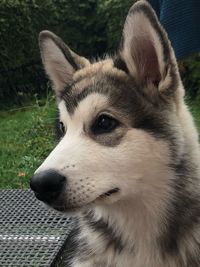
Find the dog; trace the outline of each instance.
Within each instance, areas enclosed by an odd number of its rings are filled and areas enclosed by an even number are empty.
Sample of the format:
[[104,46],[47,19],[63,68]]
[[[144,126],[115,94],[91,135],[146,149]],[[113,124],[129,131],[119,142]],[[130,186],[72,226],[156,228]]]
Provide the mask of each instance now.
[[135,3],[130,9],[126,19],[118,52],[113,56],[108,56],[100,60],[92,61],[76,54],[56,35],[48,31],[41,31],[39,41],[43,65],[56,93],[59,115],[58,130],[60,139],[56,147],[37,170],[31,180],[30,185],[37,198],[58,211],[75,215],[75,225],[67,241],[64,256],[64,266],[73,267],[200,267],[200,156],[197,131],[190,113],[184,101],[184,90],[180,77],[175,56],[167,35],[157,18],[148,1],[142,0]]

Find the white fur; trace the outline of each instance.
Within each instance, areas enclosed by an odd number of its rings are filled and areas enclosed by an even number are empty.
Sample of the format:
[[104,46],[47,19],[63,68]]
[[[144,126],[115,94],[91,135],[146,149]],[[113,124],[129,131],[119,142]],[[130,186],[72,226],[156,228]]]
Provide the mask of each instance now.
[[[64,195],[63,204],[66,209],[93,207],[96,219],[103,218],[118,236],[121,236],[122,241],[125,245],[125,249],[120,253],[115,251],[112,244],[105,248],[105,237],[99,232],[92,229],[85,221],[85,217],[80,214],[79,219],[82,231],[78,238],[87,240],[89,246],[92,250],[92,256],[84,262],[75,257],[71,267],[187,267],[187,253],[195,254],[194,238],[200,244],[200,227],[192,228],[184,237],[179,239],[179,255],[170,254],[163,260],[159,248],[158,239],[165,229],[168,216],[176,197],[174,184],[176,179],[175,172],[170,167],[170,157],[172,152],[167,140],[155,137],[144,130],[134,128],[127,123],[125,116],[120,116],[117,111],[110,107],[109,99],[104,95],[94,92],[82,100],[75,109],[73,114],[68,113],[63,99],[59,104],[60,119],[68,131],[36,172],[52,169],[56,170],[67,178],[67,184]],[[137,56],[137,51],[134,51],[133,40],[147,40],[155,50],[158,61],[158,65],[155,73],[160,72],[161,76],[158,87],[152,86],[145,89],[160,90],[161,95],[171,82],[169,70],[166,72],[162,45],[156,32],[142,11],[133,15],[128,15],[124,30],[124,48],[121,54],[131,74],[136,81],[142,78],[140,74],[145,63],[143,62],[138,66],[131,55]],[[174,130],[173,138],[177,141],[177,145],[175,163],[183,159],[184,152],[188,153],[192,163],[199,164],[200,155],[198,141],[198,135],[191,117],[183,100],[183,89],[177,69],[173,51],[169,48],[170,58],[173,73],[179,81],[176,90],[170,100],[173,104],[170,105],[170,122],[173,127],[169,130]],[[95,76],[98,72],[114,74],[112,61],[91,65],[78,71],[72,75],[73,69],[65,59],[60,49],[50,40],[46,40],[43,51],[44,63],[46,70],[56,86],[57,90],[61,90],[66,82],[65,77],[78,81],[77,92],[81,92],[84,86],[94,82]],[[108,112],[119,120],[126,129],[122,138],[117,146],[108,146],[100,144],[95,140],[90,131],[92,123],[101,112]],[[200,172],[198,168],[194,169],[194,174],[197,179],[196,188],[192,182],[188,187],[188,192],[194,192],[198,191]],[[120,188],[118,192],[108,197],[101,196],[113,188]],[[144,4],[149,5],[144,1],[139,1],[136,5]],[[119,75],[123,79],[127,79],[127,74]],[[67,74],[63,69],[67,69]]]

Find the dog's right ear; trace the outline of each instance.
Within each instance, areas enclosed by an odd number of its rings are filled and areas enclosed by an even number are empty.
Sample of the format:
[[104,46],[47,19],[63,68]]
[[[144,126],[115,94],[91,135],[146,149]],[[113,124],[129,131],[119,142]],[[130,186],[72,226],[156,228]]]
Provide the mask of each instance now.
[[73,74],[78,70],[90,64],[86,58],[79,56],[75,53],[56,35],[49,31],[42,31],[39,36],[39,43],[43,64],[46,72],[53,84],[53,88],[58,95],[72,82],[73,78]]

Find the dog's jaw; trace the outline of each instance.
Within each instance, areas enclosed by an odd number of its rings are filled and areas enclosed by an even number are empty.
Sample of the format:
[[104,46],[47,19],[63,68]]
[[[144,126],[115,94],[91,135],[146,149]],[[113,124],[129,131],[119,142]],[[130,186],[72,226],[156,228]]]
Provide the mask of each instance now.
[[84,210],[86,210],[92,207],[94,207],[98,205],[108,205],[112,203],[117,202],[120,198],[119,193],[120,195],[120,189],[118,188],[113,188],[100,195],[90,202],[88,203],[82,203],[78,204],[68,203],[66,200],[66,194],[60,195],[58,199],[52,201],[48,206],[60,212],[67,213],[78,213]]

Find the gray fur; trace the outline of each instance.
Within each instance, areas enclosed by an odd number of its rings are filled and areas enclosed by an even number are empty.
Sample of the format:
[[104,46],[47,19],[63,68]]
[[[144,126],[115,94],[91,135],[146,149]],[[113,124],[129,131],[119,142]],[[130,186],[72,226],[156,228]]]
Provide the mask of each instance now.
[[[167,36],[150,6],[146,1],[138,1],[130,10],[125,25],[119,53],[117,57],[111,58],[89,65],[88,61],[83,60],[87,66],[79,64],[77,70],[75,71],[74,60],[81,59],[67,48],[67,53],[63,52],[67,62],[74,70],[69,76],[65,86],[55,90],[58,98],[58,103],[65,101],[66,110],[72,121],[80,105],[92,95],[97,97],[104,96],[109,110],[120,121],[119,125],[113,132],[95,136],[91,131],[91,127],[96,117],[91,114],[91,121],[84,121],[82,134],[86,141],[90,140],[99,150],[104,149],[115,152],[118,147],[122,146],[132,131],[139,133],[156,146],[162,143],[167,150],[162,160],[164,170],[156,184],[150,184],[150,189],[130,198],[130,202],[125,198],[119,199],[108,204],[100,205],[94,201],[84,206],[84,210],[78,214],[75,228],[66,245],[63,266],[76,267],[123,267],[152,267],[200,267],[200,160],[196,131],[191,118],[183,101],[183,89],[174,54]],[[134,48],[134,38],[129,42],[125,39],[133,33],[129,32],[132,20],[141,25],[140,16],[148,21],[155,34],[154,46],[155,68],[154,72],[141,73],[138,69],[146,65],[143,58],[136,58],[138,45]],[[66,212],[73,208],[82,207],[76,203],[66,202],[67,193],[58,200],[64,203],[62,207]],[[118,192],[112,196],[100,195],[100,199],[111,199],[123,192],[123,182],[129,184],[127,177],[123,177]],[[165,176],[164,185],[163,196],[159,195],[159,184]],[[140,186],[146,182],[147,188],[152,177],[141,177]],[[133,152],[132,158],[144,157],[142,147],[140,151]],[[56,45],[63,51],[64,44],[53,35]],[[125,151],[122,149],[122,154],[116,163],[116,169],[123,159]],[[156,210],[157,203],[164,202],[163,210]],[[154,189],[153,194],[158,194],[158,198],[153,203],[154,195],[150,194]],[[112,163],[112,155],[104,165]],[[163,57],[163,62],[159,62],[159,52]],[[48,58],[43,57],[44,66],[48,62]],[[90,162],[85,161],[85,168],[90,167]],[[73,172],[70,168],[63,167],[61,171],[67,170]],[[140,223],[153,228],[142,228]],[[125,223],[122,231],[120,225],[121,221]],[[149,193],[150,201],[145,202],[147,197]],[[133,219],[132,229],[128,226]],[[136,229],[141,230],[138,238]],[[134,141],[134,137],[130,142],[130,147]],[[92,178],[88,175],[86,182]],[[147,58],[149,50],[145,51]],[[78,161],[74,169],[78,168]],[[148,48],[153,46],[147,43]],[[41,167],[46,168],[46,163]],[[136,37],[140,41],[140,35]],[[130,57],[127,60],[127,52]],[[149,146],[145,142],[143,146]],[[143,216],[141,222],[139,216]],[[144,165],[148,165],[147,160]],[[116,170],[112,170],[116,174]]]

